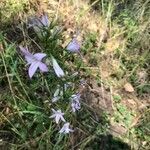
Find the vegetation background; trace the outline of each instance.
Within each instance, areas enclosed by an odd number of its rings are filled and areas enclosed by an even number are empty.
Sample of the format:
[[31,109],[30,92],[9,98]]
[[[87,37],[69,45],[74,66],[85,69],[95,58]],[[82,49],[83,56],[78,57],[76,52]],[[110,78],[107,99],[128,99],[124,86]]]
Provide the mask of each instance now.
[[[110,149],[115,150],[131,149],[140,150],[146,150],[150,149],[150,112],[149,108],[150,100],[150,0],[48,0],[1,0],[0,3],[0,149],[49,149],[59,150],[76,149],[98,150],[101,149],[106,150]],[[31,81],[28,77],[25,62],[19,52],[18,45],[26,45],[34,52],[42,51],[48,54],[52,53],[58,60],[63,69],[68,73],[68,77],[64,80],[59,79],[52,73],[44,75],[38,73]],[[60,135],[58,132],[59,125],[55,125],[53,121],[48,117],[51,115],[51,108],[58,106],[65,110],[66,116],[73,126],[75,131],[67,135]],[[40,17],[43,13],[47,13],[51,23],[48,37],[49,43],[44,38],[40,40],[32,28],[28,29],[28,23],[31,18],[35,16]],[[82,99],[82,108],[79,112],[72,114],[67,110],[68,106],[68,97],[76,91],[80,91]],[[73,83],[73,87],[64,94],[63,103],[52,104],[51,100],[58,84],[62,85],[69,82]],[[68,53],[64,48],[77,33],[79,33],[77,37],[81,44],[81,52],[83,59],[78,55]],[[83,87],[80,83],[82,81],[86,83]],[[74,76],[70,75],[79,72]]]

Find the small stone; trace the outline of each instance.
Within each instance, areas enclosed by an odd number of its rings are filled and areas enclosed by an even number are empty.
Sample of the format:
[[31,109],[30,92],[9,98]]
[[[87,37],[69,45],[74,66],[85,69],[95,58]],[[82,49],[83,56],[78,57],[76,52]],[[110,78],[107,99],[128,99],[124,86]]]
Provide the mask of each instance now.
[[130,92],[134,92],[134,88],[133,87],[130,83],[126,83],[124,86],[125,91]]

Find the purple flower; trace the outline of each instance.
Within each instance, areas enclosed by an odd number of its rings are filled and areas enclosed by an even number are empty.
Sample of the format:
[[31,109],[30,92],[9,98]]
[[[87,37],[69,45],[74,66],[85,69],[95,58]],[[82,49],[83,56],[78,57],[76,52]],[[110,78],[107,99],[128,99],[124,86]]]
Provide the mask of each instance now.
[[69,128],[70,123],[66,122],[68,123],[65,123],[59,132],[59,133],[63,133],[66,134],[70,132],[73,132],[73,130]]
[[40,28],[45,27],[49,27],[50,23],[48,19],[48,18],[47,14],[42,15],[40,18],[34,18],[32,19],[30,25],[29,23],[29,27],[35,27],[35,26]]
[[53,68],[55,72],[58,77],[63,77],[65,75],[63,71],[58,64],[56,60],[53,56],[51,56],[53,67]]
[[65,114],[61,112],[61,110],[54,111],[56,110],[52,109],[53,113],[50,117],[51,118],[55,118],[55,121],[58,125],[59,120],[61,120],[65,122],[66,122],[63,116]]
[[49,27],[50,23],[48,19],[48,18],[47,14],[45,14],[43,15],[39,18],[35,17],[31,19],[29,24],[29,28],[32,27],[33,27],[34,31],[35,31],[39,38],[42,38],[43,34],[45,36],[46,35],[46,31],[41,29],[44,27]]
[[76,38],[72,39],[72,40],[68,45],[66,48],[68,51],[72,52],[79,53],[80,48],[80,44],[78,42]]
[[28,49],[21,46],[19,46],[19,47],[21,51],[25,56],[25,58],[28,64],[30,64],[30,66],[28,70],[29,77],[32,78],[32,77],[35,73],[38,68],[39,68],[41,72],[48,72],[48,68],[47,65],[42,62],[41,63],[42,59],[47,55],[44,53],[38,53],[34,54],[34,55],[29,52]]
[[50,24],[48,19],[48,15],[46,13],[44,16],[43,14],[41,18],[40,19],[40,20],[43,25],[48,27]]
[[71,102],[72,112],[75,112],[81,108],[80,100],[80,96],[82,95],[78,94],[74,94],[76,95],[72,95],[71,98]]

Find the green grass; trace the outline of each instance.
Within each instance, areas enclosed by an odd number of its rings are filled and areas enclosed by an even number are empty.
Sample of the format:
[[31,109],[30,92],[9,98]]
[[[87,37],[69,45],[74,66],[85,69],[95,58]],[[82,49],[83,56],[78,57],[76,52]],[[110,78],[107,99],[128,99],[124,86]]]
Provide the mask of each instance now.
[[[81,52],[84,58],[83,61],[78,54],[69,53],[61,45],[65,42],[64,33],[65,33],[59,20],[54,17],[50,18],[51,22],[49,29],[43,27],[42,31],[43,35],[36,34],[34,30],[27,29],[26,22],[26,17],[32,12],[34,16],[34,10],[28,0],[20,1],[21,3],[6,0],[6,3],[0,3],[5,8],[0,9],[1,18],[0,45],[0,148],[5,149],[37,149],[41,150],[46,149],[62,150],[71,149],[89,149],[93,150],[104,149],[114,149],[118,150],[123,149],[144,149],[148,148],[149,111],[146,107],[144,111],[133,110],[132,112],[127,106],[122,103],[123,99],[134,99],[141,101],[146,98],[150,98],[149,93],[150,86],[149,71],[150,54],[149,39],[149,1],[136,0],[134,4],[127,0],[117,1],[110,1],[106,0],[96,1],[91,1],[92,5],[89,5],[89,11],[94,11],[103,18],[109,32],[106,41],[102,40],[101,46],[98,45],[99,39],[99,33],[94,32],[85,32],[82,37],[84,40],[81,47]],[[87,103],[86,99],[81,99],[81,110],[76,113],[70,113],[70,96],[79,91],[85,95],[90,93],[83,93],[85,88],[92,87],[94,90],[95,82],[97,87],[103,88],[112,95],[114,113],[110,114]],[[48,65],[50,72],[42,74],[38,71],[34,76],[33,79],[29,79],[27,71],[28,67],[18,47],[20,45],[28,46],[30,52],[43,52],[47,54],[45,61]],[[53,120],[48,117],[52,114],[51,108],[60,109],[65,113],[65,119],[71,123],[71,127],[75,131],[67,135],[58,134],[63,124],[61,123],[57,125]],[[112,119],[116,123],[120,124],[128,130],[123,136],[115,137],[110,133],[110,128]],[[63,70],[65,70],[66,76],[60,79],[56,76],[50,63],[51,55],[55,57]],[[110,53],[107,52],[107,45],[113,38],[118,42],[116,37],[120,38],[122,43]],[[53,96],[59,85],[63,91],[63,95],[57,103],[52,103]],[[131,83],[135,91],[130,94],[123,90],[123,80]],[[137,113],[141,113],[141,118],[135,126],[130,127]],[[82,10],[78,21],[86,15],[87,11]],[[71,86],[65,91],[65,83],[71,83]],[[87,83],[85,87],[80,86],[83,79]],[[108,76],[103,76],[103,69],[108,74]],[[17,15],[22,15],[18,19],[13,19]],[[75,72],[79,72],[76,76],[72,76]],[[145,74],[141,77],[138,73]],[[113,64],[114,60],[118,64]],[[13,20],[17,21],[12,24]]]

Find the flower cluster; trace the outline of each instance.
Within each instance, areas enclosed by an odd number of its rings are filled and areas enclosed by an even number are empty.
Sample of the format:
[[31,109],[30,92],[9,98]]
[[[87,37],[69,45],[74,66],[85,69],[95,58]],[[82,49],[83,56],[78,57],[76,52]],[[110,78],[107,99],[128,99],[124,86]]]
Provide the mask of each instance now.
[[[72,112],[76,112],[77,111],[81,108],[80,103],[80,94],[75,94],[70,97],[71,103]],[[60,121],[66,122],[66,120],[64,118],[64,113],[62,113],[62,111],[60,109],[56,111],[53,109],[52,110],[53,113],[50,117],[50,118],[54,118],[57,125],[59,122]],[[62,133],[66,133],[73,132],[73,130],[69,129],[69,125],[70,123],[68,122],[64,124],[62,128],[59,132]],[[59,89],[57,89],[56,92],[54,93],[58,92],[57,90]],[[57,95],[58,97],[58,94]]]
[[[61,112],[61,110],[54,111],[56,110],[52,109],[53,113],[50,117],[50,118],[54,118],[56,123],[57,124],[58,124],[60,120],[64,122],[66,122],[63,116],[65,114]],[[69,128],[69,124],[71,123],[68,122],[66,123],[65,123],[59,132],[60,133],[64,133],[65,134],[66,133],[73,132],[73,130]]]
[[[27,62],[27,65],[30,65],[28,69],[28,74],[30,78],[30,79],[34,76],[38,69],[43,73],[48,73],[49,71],[49,65],[46,64],[43,60],[47,55],[44,53],[37,53],[33,54],[30,52],[29,51],[27,47],[24,47],[20,45],[19,47],[21,52],[24,56]],[[69,128],[70,124],[71,123],[67,122],[66,121],[64,118],[65,113],[62,112],[61,109],[55,110],[56,109],[52,109],[52,115],[50,116],[51,120],[52,118],[55,120],[56,124],[59,124],[60,122],[64,122],[64,124],[60,130],[59,133],[63,133],[65,134],[71,132],[73,132],[73,130]],[[33,19],[31,24],[29,24],[29,27],[33,27],[33,28],[37,34],[38,35],[45,31],[41,29],[44,28],[48,28],[50,25],[50,23],[47,15],[44,15],[39,18],[35,18]],[[57,77],[61,78],[65,76],[65,74],[63,70],[60,66],[55,58],[50,53],[50,57],[51,65]],[[69,99],[71,104],[70,105],[71,110],[73,113],[77,111],[81,108],[80,103],[80,94],[73,94]],[[80,45],[75,37],[67,46],[66,49],[67,51],[76,53],[80,53]],[[59,86],[54,93],[52,100],[52,103],[54,103],[61,99],[61,98],[63,95],[63,89],[62,91],[60,86]],[[69,85],[70,84],[65,84],[65,91],[66,91]]]

